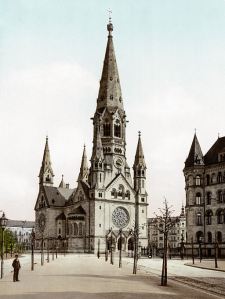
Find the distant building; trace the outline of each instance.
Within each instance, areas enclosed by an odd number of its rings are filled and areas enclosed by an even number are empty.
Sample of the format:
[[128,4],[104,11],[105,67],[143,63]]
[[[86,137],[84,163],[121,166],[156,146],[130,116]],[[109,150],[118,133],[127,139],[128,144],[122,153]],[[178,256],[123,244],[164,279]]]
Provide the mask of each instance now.
[[20,244],[24,244],[26,247],[30,247],[30,238],[32,230],[35,226],[35,222],[34,221],[18,220],[8,220],[7,223],[7,229],[8,229],[13,233],[16,238],[18,243]]
[[203,155],[198,139],[195,133],[188,157],[185,162],[184,174],[185,178],[186,202],[187,232],[187,242],[191,244],[192,240],[196,244],[204,244],[203,254],[210,256],[214,253],[214,247],[213,243],[217,240],[219,244],[219,255],[225,255],[225,251],[222,252],[225,247],[225,166],[225,137],[218,138],[205,155]]
[[[177,222],[168,235],[168,245],[171,250],[175,253],[176,252],[178,253],[181,246],[182,238],[184,243],[185,243],[186,239],[186,220],[184,211],[184,207],[182,206],[181,214],[180,215],[176,217],[172,217],[172,219],[179,219],[179,222]],[[156,217],[152,217],[154,218],[148,218],[148,232],[149,246],[152,250],[154,255],[155,254],[164,248],[164,237],[163,233],[160,232],[160,225]]]
[[[35,206],[35,218],[36,248],[40,248],[43,244],[44,248],[57,246],[71,251],[90,252],[96,251],[99,243],[101,250],[109,249],[112,243],[114,249],[118,250],[121,246],[123,251],[132,250],[134,246],[134,230],[135,218],[137,218],[140,229],[139,241],[142,246],[147,247],[147,215],[146,168],[140,132],[139,135],[133,167],[133,178],[126,156],[126,131],[127,121],[124,106],[112,35],[113,26],[110,21],[107,27],[108,33],[108,38],[97,100],[95,113],[92,119],[93,125],[93,143],[92,154],[89,165],[85,147],[82,155],[80,171],[75,185],[71,188],[65,183],[63,177],[59,186],[54,186],[54,174],[51,162],[48,140],[47,138],[41,167],[39,175],[39,192]],[[78,114],[76,103],[74,103],[74,115]]]

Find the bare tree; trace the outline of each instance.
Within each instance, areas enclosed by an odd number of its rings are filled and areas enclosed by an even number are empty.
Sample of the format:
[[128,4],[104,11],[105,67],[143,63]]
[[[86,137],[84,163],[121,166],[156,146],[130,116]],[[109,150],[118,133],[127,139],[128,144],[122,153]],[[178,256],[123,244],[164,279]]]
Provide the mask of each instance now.
[[162,268],[161,281],[161,285],[166,287],[167,283],[167,261],[168,241],[168,234],[170,230],[174,227],[177,222],[179,222],[179,218],[172,217],[174,210],[172,210],[172,206],[168,206],[168,202],[167,201],[165,197],[162,210],[160,207],[159,211],[159,215],[156,214],[157,222],[157,227],[158,231],[164,235],[164,242],[163,259]]

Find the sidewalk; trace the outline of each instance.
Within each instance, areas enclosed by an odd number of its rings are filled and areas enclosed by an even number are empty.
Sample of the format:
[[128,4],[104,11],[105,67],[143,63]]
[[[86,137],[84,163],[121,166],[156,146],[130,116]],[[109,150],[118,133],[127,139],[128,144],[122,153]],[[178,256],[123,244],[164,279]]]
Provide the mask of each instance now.
[[139,271],[137,275],[132,275],[132,265],[124,261],[122,270],[118,268],[118,259],[115,259],[113,266],[102,257],[98,260],[96,256],[90,255],[74,255],[70,254],[65,256],[59,255],[57,259],[48,263],[45,262],[44,266],[36,265],[34,271],[30,271],[30,264],[22,265],[20,276],[20,282],[12,282],[12,274],[5,276],[0,282],[0,299],[173,299],[177,298],[188,299],[194,298],[203,299],[215,298],[211,295],[170,280],[168,287],[160,287],[160,277],[153,274],[146,274],[145,271]]
[[185,264],[185,265],[198,268],[210,270],[225,272],[225,260],[218,260],[217,262],[218,268],[215,268],[215,261],[213,260],[203,260],[200,262],[199,260],[195,260],[195,262],[193,265],[192,262],[188,263]]

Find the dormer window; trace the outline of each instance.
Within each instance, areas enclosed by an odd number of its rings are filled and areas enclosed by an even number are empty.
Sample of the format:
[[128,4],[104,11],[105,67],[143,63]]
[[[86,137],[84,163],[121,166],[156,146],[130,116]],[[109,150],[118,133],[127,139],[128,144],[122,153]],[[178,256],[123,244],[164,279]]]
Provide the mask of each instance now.
[[109,137],[111,134],[111,127],[109,123],[105,123],[104,125],[103,123],[103,133],[104,137]]

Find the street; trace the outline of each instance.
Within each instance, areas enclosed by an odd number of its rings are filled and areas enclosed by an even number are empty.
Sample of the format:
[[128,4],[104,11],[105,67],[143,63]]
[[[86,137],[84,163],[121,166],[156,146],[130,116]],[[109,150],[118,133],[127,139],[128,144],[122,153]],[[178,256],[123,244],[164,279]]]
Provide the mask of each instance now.
[[[157,272],[160,268],[161,259],[150,260],[144,259],[139,261],[140,269],[137,275],[132,275],[132,260],[123,258],[123,269],[118,269],[118,259],[116,258],[113,265],[105,261],[103,256],[99,259],[93,255],[75,255],[69,254],[65,256],[60,255],[53,262],[50,258],[50,263],[45,262],[44,266],[40,266],[40,255],[35,258],[36,265],[34,271],[30,271],[30,256],[26,255],[24,258],[20,258],[22,266],[20,276],[20,282],[12,283],[12,273],[8,272],[0,283],[0,299],[34,299],[39,298],[43,299],[56,298],[77,299],[102,298],[112,299],[117,298],[124,299],[169,298],[196,298],[200,299],[217,298],[222,298],[219,297],[174,281],[170,279],[167,287],[160,287],[160,279]],[[184,269],[188,271],[195,271],[200,273],[205,270],[185,266],[179,261],[169,261],[171,267],[174,263],[173,271],[177,271],[178,268],[182,270],[182,274],[186,273]],[[210,271],[212,277],[214,275],[224,278],[224,273]]]

